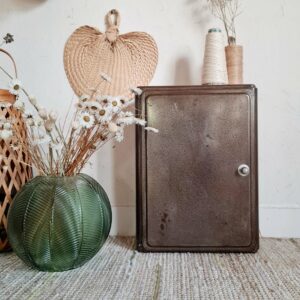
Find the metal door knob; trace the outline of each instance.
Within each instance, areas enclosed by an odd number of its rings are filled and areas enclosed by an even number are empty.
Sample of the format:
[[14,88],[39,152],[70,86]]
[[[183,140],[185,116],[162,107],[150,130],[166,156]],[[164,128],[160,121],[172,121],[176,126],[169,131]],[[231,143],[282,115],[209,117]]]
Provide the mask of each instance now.
[[238,173],[239,175],[244,177],[249,175],[250,171],[250,169],[248,165],[244,164],[243,164],[239,166],[238,169]]

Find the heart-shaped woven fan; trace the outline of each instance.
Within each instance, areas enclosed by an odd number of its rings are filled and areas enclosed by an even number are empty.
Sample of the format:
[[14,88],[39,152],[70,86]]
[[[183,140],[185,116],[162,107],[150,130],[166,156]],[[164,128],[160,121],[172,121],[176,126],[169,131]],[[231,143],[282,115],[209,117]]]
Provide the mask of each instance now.
[[[72,34],[65,45],[64,56],[64,64],[66,73],[71,86],[78,96],[85,95],[90,95],[92,90],[97,90],[97,95],[109,95],[113,96],[128,95],[130,87],[135,87],[143,85],[148,85],[154,74],[157,65],[158,57],[158,53],[157,46],[153,38],[149,34],[142,32],[133,32],[122,35],[119,35],[119,31],[120,17],[118,11],[112,10],[106,16],[107,29],[105,33],[101,33],[98,29],[87,26],[80,27]],[[106,74],[112,79],[111,82],[105,81],[100,77],[102,73]]]

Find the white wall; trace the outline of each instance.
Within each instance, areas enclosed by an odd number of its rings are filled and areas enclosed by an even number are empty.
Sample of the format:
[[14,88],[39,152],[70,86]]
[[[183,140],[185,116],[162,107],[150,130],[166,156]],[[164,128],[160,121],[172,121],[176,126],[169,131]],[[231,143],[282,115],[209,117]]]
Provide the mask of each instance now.
[[[40,100],[45,106],[65,112],[73,94],[65,77],[62,60],[64,43],[73,30],[82,25],[88,24],[103,29],[103,17],[110,8],[118,8],[122,16],[121,29],[123,33],[134,30],[145,31],[153,35],[157,42],[160,53],[159,65],[152,84],[199,84],[205,34],[208,28],[219,23],[210,16],[207,9],[201,9],[201,0],[166,0],[162,1],[136,0],[113,0],[107,1],[87,0],[0,0],[0,35],[10,32],[15,35],[16,42],[8,48],[14,55],[17,60],[21,78],[25,84]],[[300,4],[299,0],[243,0],[243,13],[237,23],[238,41],[245,47],[245,83],[256,83],[259,89],[259,159],[260,181],[260,213],[261,231],[264,236],[300,237],[300,71],[300,20],[299,16]],[[127,141],[113,149],[112,144],[108,145],[95,157],[92,170],[88,170],[106,189],[113,205],[114,219],[112,234],[135,234],[135,162],[134,133],[133,128],[127,132]],[[0,85],[4,84],[2,76]]]

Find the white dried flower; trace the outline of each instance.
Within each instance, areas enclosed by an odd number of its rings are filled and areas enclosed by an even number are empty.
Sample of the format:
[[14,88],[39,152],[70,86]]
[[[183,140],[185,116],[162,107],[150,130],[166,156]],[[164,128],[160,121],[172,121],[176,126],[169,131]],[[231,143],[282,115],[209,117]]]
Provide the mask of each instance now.
[[112,81],[111,77],[106,74],[103,72],[101,72],[100,75],[102,79],[108,82],[111,82]]
[[3,171],[7,171],[8,170],[8,166],[4,165],[6,166],[2,166]]
[[86,106],[84,102],[79,102],[75,104],[75,106],[78,110],[82,110],[86,108]]
[[115,98],[112,96],[107,96],[107,98],[106,98],[108,102],[110,102]]
[[34,95],[30,95],[28,98],[31,104],[35,106],[37,106],[37,100],[35,96]]
[[115,137],[116,141],[121,142],[123,141],[124,137],[124,129],[121,127],[119,127],[118,131],[116,133]]
[[159,133],[159,130],[155,128],[151,127],[145,127],[145,130],[154,132],[155,133]]
[[134,104],[135,103],[135,99],[131,99],[127,101],[126,101],[124,105],[123,104],[123,108],[126,108]]
[[33,118],[33,112],[30,110],[28,110],[24,112],[24,117],[27,118]]
[[107,95],[101,95],[103,96],[98,96],[96,97],[96,101],[100,102],[98,103],[103,103],[104,100],[107,104],[109,98],[111,97]]
[[14,95],[19,95],[22,89],[22,85],[21,81],[20,81],[17,79],[13,79],[9,84],[9,92]]
[[111,111],[109,107],[102,107],[98,112],[97,118],[99,122],[109,122],[112,118],[112,116]]
[[97,101],[90,101],[86,103],[86,107],[88,108],[90,112],[95,113],[103,108],[102,107]]
[[49,119],[45,121],[44,124],[45,129],[49,132],[50,132],[52,131],[54,126],[54,122],[50,119]]
[[7,122],[3,124],[3,128],[7,130],[10,130],[12,127],[13,126],[9,123]]
[[32,118],[28,118],[27,121],[28,126],[34,126],[35,124],[34,119]]
[[87,112],[84,112],[79,115],[79,120],[78,118],[80,125],[84,128],[90,128],[94,125],[95,121],[95,119],[93,115],[91,115]]
[[51,112],[50,110],[49,116],[50,120],[54,121],[55,122],[56,121],[58,117],[57,112],[52,110]]
[[132,116],[128,116],[130,117],[118,118],[117,120],[117,124],[131,125],[135,123],[135,118]]
[[9,139],[13,136],[13,132],[10,130],[4,129],[0,131],[0,138],[4,140],[8,140]]
[[34,125],[38,127],[42,126],[44,122],[43,121],[43,120],[38,117],[35,117],[34,120]]
[[48,116],[47,112],[45,108],[40,108],[38,111],[40,117],[45,120],[49,117]]
[[135,119],[135,123],[141,126],[145,126],[146,125],[146,121],[144,119],[136,118]]
[[33,113],[30,111],[26,111],[23,115],[24,119],[25,118],[28,125],[29,126],[37,126],[36,124],[37,122],[34,117]]
[[118,97],[120,98],[121,105],[122,103],[123,105],[130,100],[126,97],[122,96]]
[[122,112],[124,111],[120,112],[119,116],[122,117],[131,117],[135,115],[131,112],[129,111]]
[[110,97],[108,101],[109,103],[110,109],[111,109],[113,113],[117,113],[122,109],[120,108],[122,105],[120,97],[111,97],[111,99]]
[[42,108],[42,106],[41,105],[37,103],[35,106],[37,110],[43,109]]
[[143,92],[141,89],[136,87],[137,88],[130,88],[130,91],[136,95],[140,96]]
[[87,102],[90,98],[91,97],[87,95],[83,95],[79,98],[79,102]]
[[108,125],[108,130],[113,133],[117,132],[118,131],[118,127],[117,124],[116,124],[112,122],[111,121]]
[[13,106],[17,109],[23,111],[24,111],[25,107],[24,101],[23,103],[21,100],[17,100],[14,104]]
[[136,118],[134,116],[130,115],[128,116],[127,116],[120,118],[117,119],[117,124],[121,124],[128,125],[137,124],[143,126],[147,125],[146,124],[146,121],[142,119]]

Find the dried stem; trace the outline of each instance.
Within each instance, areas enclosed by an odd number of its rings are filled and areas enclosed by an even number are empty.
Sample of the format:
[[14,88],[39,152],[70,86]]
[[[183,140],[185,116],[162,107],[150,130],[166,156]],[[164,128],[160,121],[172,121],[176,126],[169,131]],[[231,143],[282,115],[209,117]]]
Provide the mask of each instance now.
[[213,15],[214,15],[222,21],[226,32],[228,43],[229,45],[234,44],[236,44],[236,36],[235,21],[237,17],[241,14],[240,5],[240,1],[238,0],[208,0],[208,3],[211,11]]
[[[66,131],[64,130],[71,107],[70,106],[66,117],[61,127],[56,121],[58,115],[49,113],[38,105],[35,99],[29,96],[28,92],[22,88],[23,92],[34,108],[37,115],[36,119],[31,113],[25,113],[24,116],[27,121],[27,139],[25,142],[18,133],[18,129],[12,121],[11,122],[15,127],[13,131],[23,151],[29,154],[32,163],[40,174],[47,175],[73,176],[80,172],[93,154],[106,143],[115,137],[120,141],[123,139],[124,127],[133,124],[139,124],[144,125],[143,120],[135,118],[131,112],[122,112],[128,105],[125,100],[115,97],[107,97],[103,100],[95,99],[102,84],[106,81],[111,81],[101,74],[102,79],[89,96],[89,101],[78,100],[77,108]],[[0,68],[10,79],[14,79],[5,69],[0,66]],[[80,127],[73,125],[80,119]]]

